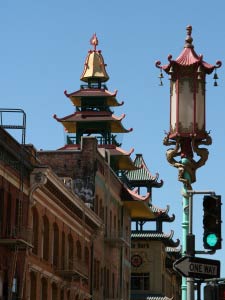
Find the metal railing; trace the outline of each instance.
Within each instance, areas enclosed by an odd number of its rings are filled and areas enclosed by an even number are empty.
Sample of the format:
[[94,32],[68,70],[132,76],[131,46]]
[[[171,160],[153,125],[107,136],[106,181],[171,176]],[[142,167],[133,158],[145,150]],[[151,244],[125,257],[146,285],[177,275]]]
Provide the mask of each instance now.
[[89,270],[89,266],[88,263],[78,259],[79,258],[69,258],[65,256],[61,256],[63,257],[59,257],[58,262],[58,266],[55,267],[57,272],[60,274],[60,275],[69,277],[68,276],[72,278],[76,274],[81,276],[82,277],[88,277]]
[[33,233],[31,229],[21,226],[20,227],[16,226],[7,226],[4,231],[4,229],[0,223],[0,229],[1,227],[0,234],[0,244],[2,243],[6,244],[8,239],[8,241],[11,245],[13,242],[17,242],[24,243],[32,245],[32,243]]

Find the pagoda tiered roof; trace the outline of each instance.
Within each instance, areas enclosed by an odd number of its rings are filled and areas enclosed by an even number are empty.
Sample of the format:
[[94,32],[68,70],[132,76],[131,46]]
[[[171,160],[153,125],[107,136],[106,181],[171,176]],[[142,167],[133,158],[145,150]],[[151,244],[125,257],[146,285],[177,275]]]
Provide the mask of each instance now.
[[169,216],[168,213],[170,208],[168,204],[166,208],[167,209],[164,209],[157,207],[153,205],[152,206],[152,210],[154,213],[157,221],[164,222],[173,222],[175,220],[175,216],[173,213],[172,216]]
[[139,239],[152,240],[156,241],[158,240],[164,243],[164,245],[172,247],[178,247],[180,243],[180,240],[178,239],[175,241],[173,240],[174,232],[175,231],[171,230],[170,233],[166,234],[162,232],[152,231],[143,230],[141,231],[133,231],[131,232],[131,236],[132,240]]
[[167,253],[170,255],[172,255],[178,258],[180,258],[182,250],[182,248],[180,245],[177,247],[168,247],[170,246],[166,247],[165,252],[166,250],[166,254]]
[[[128,130],[124,128],[121,122],[125,117],[125,114],[119,117],[117,117],[106,111],[93,111],[89,110],[91,111],[78,111],[70,115],[66,116],[62,118],[58,118],[56,115],[52,116],[59,122],[62,123],[65,128],[66,132],[71,133],[76,133],[77,131],[77,123],[85,123],[96,122],[94,123],[102,122],[106,122],[110,124],[111,132],[116,133],[124,133],[129,132],[133,130],[132,128],[128,129]],[[90,128],[87,129],[86,133],[96,133],[96,128],[93,129],[93,128],[90,123]]]
[[148,300],[172,300],[175,298],[172,297],[170,298],[166,296],[158,296],[152,295],[154,296],[148,296],[143,299]]
[[146,187],[144,186],[152,187],[156,187],[158,188],[162,186],[163,184],[163,180],[158,181],[159,176],[158,172],[154,175],[151,174],[146,164],[142,155],[143,154],[136,154],[136,157],[134,161],[134,165],[138,167],[136,170],[131,170],[127,172],[126,171],[126,176],[130,184],[134,187]]
[[150,204],[149,206],[150,193],[148,193],[144,196],[139,195],[136,190],[131,190],[124,185],[122,190],[121,193],[121,198],[123,199],[123,203],[125,207],[129,209],[131,217],[131,219],[139,219],[150,220],[155,218],[155,216],[152,210]]
[[110,160],[110,164],[112,164],[116,170],[133,170],[138,168],[138,167],[134,165],[133,161],[130,157],[134,150],[133,147],[130,151],[126,151],[119,147],[117,147],[114,145],[98,145],[100,153],[102,151],[101,148],[103,147],[108,154],[109,152]]
[[99,98],[104,98],[106,102],[106,105],[111,106],[121,106],[125,103],[122,101],[123,102],[118,102],[116,98],[117,93],[117,89],[116,91],[112,93],[110,92],[105,88],[95,89],[97,88],[92,88],[84,87],[86,88],[82,88],[79,90],[68,94],[67,91],[64,91],[64,94],[70,99],[74,106],[80,107],[82,98],[90,97]]

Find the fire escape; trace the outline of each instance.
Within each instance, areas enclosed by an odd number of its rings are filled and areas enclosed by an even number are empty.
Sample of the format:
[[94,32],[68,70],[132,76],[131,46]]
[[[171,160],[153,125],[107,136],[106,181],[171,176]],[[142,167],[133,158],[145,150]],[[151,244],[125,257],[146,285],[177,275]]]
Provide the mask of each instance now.
[[[12,221],[12,199],[10,193],[6,199],[4,199],[4,193],[3,188],[1,191],[2,201],[6,200],[7,208],[6,216],[0,222],[0,246],[6,248],[7,252],[9,252],[11,257],[11,262],[8,271],[8,287],[7,292],[9,300],[18,298],[23,293],[23,289],[25,276],[25,254],[24,257],[24,270],[22,276],[20,279],[20,289],[18,289],[17,267],[18,263],[18,258],[20,255],[21,250],[25,253],[25,251],[32,247],[32,233],[23,222],[24,218],[23,214],[24,196],[24,192],[25,160],[27,153],[24,148],[25,144],[26,122],[26,115],[24,111],[20,109],[8,109],[0,108],[0,127],[6,131],[0,131],[0,159],[3,163],[3,168],[13,170],[18,177],[18,192],[16,196],[15,209],[15,222]],[[11,137],[5,132],[13,131],[12,135],[19,143],[13,143]],[[21,141],[18,140],[18,136],[21,136]],[[18,129],[20,132],[18,135]]]

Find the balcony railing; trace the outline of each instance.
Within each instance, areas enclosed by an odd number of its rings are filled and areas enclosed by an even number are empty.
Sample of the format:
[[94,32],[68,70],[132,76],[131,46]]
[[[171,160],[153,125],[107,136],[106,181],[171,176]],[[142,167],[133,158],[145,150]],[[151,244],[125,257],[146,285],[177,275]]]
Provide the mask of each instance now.
[[72,279],[76,278],[76,277],[84,279],[88,279],[89,267],[88,263],[85,263],[84,261],[76,259],[69,259],[66,257],[60,257],[60,262],[59,267],[56,267],[56,272],[61,276],[65,278]]
[[0,244],[3,245],[9,246],[12,245],[16,245],[20,247],[25,247],[27,246],[32,247],[32,241],[33,233],[31,229],[25,227],[9,226],[4,230],[3,225],[2,227],[0,223],[0,229],[1,227],[0,234]]
[[[98,142],[98,145],[112,145],[119,146],[122,144],[118,142],[117,143],[116,136],[112,135],[111,136],[106,138],[107,137],[98,136],[93,134],[92,136],[95,136]],[[66,136],[66,140],[67,144],[75,144],[79,143],[76,136],[68,134]]]

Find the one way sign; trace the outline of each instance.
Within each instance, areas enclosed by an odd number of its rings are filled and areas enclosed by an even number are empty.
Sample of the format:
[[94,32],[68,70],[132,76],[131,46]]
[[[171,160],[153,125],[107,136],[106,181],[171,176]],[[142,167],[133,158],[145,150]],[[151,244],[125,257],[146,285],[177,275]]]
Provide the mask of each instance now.
[[219,278],[220,276],[220,261],[194,257],[185,256],[180,259],[174,262],[173,266],[175,270],[185,277],[198,278],[202,279]]

